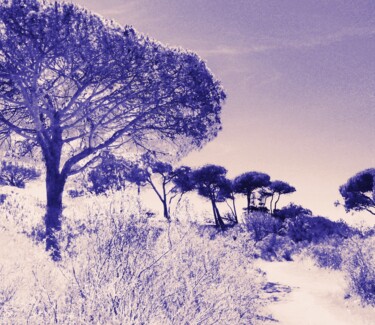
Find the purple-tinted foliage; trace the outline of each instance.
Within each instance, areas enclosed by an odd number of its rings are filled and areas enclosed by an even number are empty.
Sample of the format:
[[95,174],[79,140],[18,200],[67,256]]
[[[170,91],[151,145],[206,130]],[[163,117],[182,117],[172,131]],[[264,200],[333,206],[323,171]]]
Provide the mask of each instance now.
[[198,169],[194,170],[192,177],[199,195],[200,195],[216,202],[222,201],[222,197],[223,189],[227,184],[226,175],[227,171],[224,167],[215,165],[206,165]]
[[[271,182],[268,187],[271,196],[270,209],[271,213],[273,213],[276,211],[277,203],[279,202],[281,194],[289,194],[295,192],[296,190],[294,187],[283,181],[276,180]],[[273,206],[273,202],[276,194],[277,198]]]
[[296,189],[292,186],[291,186],[287,183],[283,181],[275,180],[277,181],[272,181],[270,185],[268,186],[271,191],[275,193],[284,194],[288,194],[296,191]]
[[318,216],[300,215],[295,218],[291,219],[286,219],[284,222],[284,228],[283,233],[295,242],[305,241],[309,242],[313,242],[317,243],[325,240],[331,236],[338,236],[342,238],[350,237],[353,231],[347,224],[341,221],[332,221],[324,217]]
[[251,208],[253,192],[258,189],[263,189],[270,184],[270,176],[264,173],[253,171],[251,172],[247,172],[240,175],[235,178],[233,182],[233,188],[234,192],[245,195],[247,199],[247,205],[246,210],[249,212]]
[[163,139],[175,142],[185,152],[189,149],[200,147],[215,137],[221,128],[220,111],[226,95],[219,83],[196,54],[178,49],[171,49],[138,33],[131,27],[119,26],[70,3],[28,0],[1,1],[0,13],[0,137],[4,139],[14,135],[28,141],[30,148],[40,148],[46,171],[47,202],[45,220],[47,235],[47,249],[52,251],[55,261],[60,258],[55,232],[61,230],[62,195],[68,177],[78,173],[94,162],[100,151],[125,144],[136,146],[142,150],[155,150],[151,147]]
[[224,222],[220,214],[217,206],[217,202],[223,202],[227,199],[233,197],[232,185],[231,181],[226,178],[227,171],[224,167],[215,165],[206,165],[193,171],[192,178],[195,185],[195,188],[198,192],[198,194],[210,200],[212,205],[215,222],[216,226],[217,226],[223,229],[225,226]]
[[234,188],[236,193],[246,194],[255,190],[255,189],[268,186],[270,183],[270,176],[264,173],[258,172],[252,171],[254,172],[247,172],[235,178],[234,183]]
[[3,161],[0,168],[0,185],[7,185],[16,187],[21,188],[25,188],[25,183],[29,181],[34,180],[40,177],[40,173],[34,168],[14,164]]
[[282,220],[295,218],[298,216],[302,215],[306,215],[310,216],[312,215],[312,211],[301,206],[302,205],[297,205],[291,202],[288,206],[284,207],[279,210],[275,210],[274,212],[274,216]]
[[352,211],[360,211],[364,210],[369,212],[375,216],[375,168],[371,168],[362,171],[358,173],[352,177],[343,185],[339,189],[340,193],[344,199],[344,206],[347,212]]
[[91,184],[88,190],[97,194],[104,193],[109,190],[120,190],[125,188],[126,183],[129,179],[129,174],[132,167],[132,164],[123,158],[119,158],[115,156],[109,152],[104,152],[100,155],[101,163],[88,173],[88,180]]
[[174,170],[175,177],[173,178],[173,182],[175,186],[175,191],[182,193],[186,193],[192,191],[195,187],[194,183],[192,179],[192,170],[190,167],[186,166],[181,166],[178,168]]

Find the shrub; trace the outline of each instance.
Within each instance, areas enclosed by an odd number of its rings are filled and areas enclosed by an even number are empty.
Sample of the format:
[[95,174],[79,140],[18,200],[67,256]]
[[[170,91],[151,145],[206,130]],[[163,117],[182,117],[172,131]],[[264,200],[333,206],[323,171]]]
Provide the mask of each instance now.
[[90,218],[82,235],[76,238],[76,245],[71,249],[77,253],[70,263],[73,265],[73,273],[68,274],[70,280],[62,301],[70,301],[69,305],[61,303],[59,311],[66,315],[71,315],[85,323],[166,324],[219,323],[226,324],[252,324],[256,314],[257,305],[256,301],[260,286],[261,278],[251,266],[251,261],[244,256],[234,240],[229,241],[229,232],[224,236],[217,235],[214,241],[201,229],[180,227],[177,223],[152,227],[147,219],[138,216],[128,217],[113,214],[103,219]]
[[266,237],[266,236],[270,234],[274,234],[278,233],[281,227],[281,221],[275,218],[267,213],[258,212],[254,212],[246,215],[244,219],[245,219],[245,224],[248,231],[252,233],[255,241],[259,241]]
[[1,165],[0,172],[0,185],[7,185],[16,187],[20,188],[24,188],[27,181],[35,180],[40,177],[40,173],[36,169],[32,168],[5,162],[3,161]]
[[[14,296],[16,292],[16,286],[8,281],[7,280],[7,273],[6,275],[3,269],[3,266],[0,266],[0,315],[6,314],[8,311],[8,306],[12,304],[12,301]],[[2,317],[0,316],[0,321]]]
[[290,203],[289,205],[279,210],[275,210],[274,212],[274,216],[283,220],[290,218],[295,218],[298,216],[303,215],[307,215],[311,216],[312,214],[311,210],[306,209],[299,205],[293,204],[295,203]]
[[[107,198],[93,195],[82,199],[79,205],[70,206],[64,210],[61,246],[64,259],[58,264],[52,264],[42,246],[32,245],[31,239],[21,236],[30,246],[10,244],[30,257],[17,259],[20,264],[17,268],[12,266],[7,270],[15,270],[14,275],[22,274],[23,283],[18,287],[13,298],[6,305],[5,313],[0,315],[0,323],[18,324],[20,319],[32,324],[73,324],[77,323],[114,324],[254,324],[258,312],[260,288],[263,284],[263,277],[252,265],[252,242],[248,233],[237,227],[216,234],[214,239],[210,238],[211,229],[198,229],[190,224],[166,223],[147,217],[145,210],[139,206],[134,194],[120,191]],[[45,254],[43,261],[37,261],[35,257]],[[0,281],[0,290],[9,290],[7,286],[3,285]],[[34,235],[39,237],[37,227]],[[31,249],[35,254],[27,254]]]
[[300,215],[292,219],[286,219],[283,225],[283,233],[290,238],[295,242],[307,241],[317,243],[326,240],[329,236],[336,235],[340,237],[348,237],[351,235],[352,231],[350,227],[342,221],[338,222],[335,222],[323,217],[317,217],[302,215]]
[[291,240],[287,237],[280,236],[274,233],[271,233],[265,237],[260,241],[256,243],[257,253],[256,257],[259,257],[263,259],[268,261],[272,261],[276,260],[279,261],[284,260],[291,261],[293,255],[298,251],[298,246]]
[[71,189],[73,190],[68,190],[68,195],[72,198],[76,198],[81,197],[85,194],[84,190],[79,190]]
[[341,269],[343,262],[343,252],[345,244],[344,239],[337,236],[333,236],[323,242],[318,244],[314,244],[309,247],[308,248],[309,253],[315,262],[316,265],[320,267],[325,268],[337,270]]
[[375,306],[375,255],[374,253],[375,241],[374,237],[363,239],[357,237],[350,240],[349,246],[350,246],[345,257],[345,265],[346,277],[349,283],[349,288],[351,292],[359,296],[363,303]]

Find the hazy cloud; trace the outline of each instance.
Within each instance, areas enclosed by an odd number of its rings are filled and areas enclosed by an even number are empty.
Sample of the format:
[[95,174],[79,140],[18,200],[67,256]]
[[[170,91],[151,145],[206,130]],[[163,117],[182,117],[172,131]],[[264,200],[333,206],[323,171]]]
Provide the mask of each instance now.
[[214,48],[199,50],[199,53],[206,56],[236,56],[267,52],[270,51],[286,49],[305,49],[331,45],[349,39],[375,36],[375,27],[352,27],[350,28],[344,28],[336,32],[324,35],[320,35],[313,37],[308,37],[301,39],[289,40],[275,39],[269,39],[260,43],[241,47],[235,46],[221,45]]

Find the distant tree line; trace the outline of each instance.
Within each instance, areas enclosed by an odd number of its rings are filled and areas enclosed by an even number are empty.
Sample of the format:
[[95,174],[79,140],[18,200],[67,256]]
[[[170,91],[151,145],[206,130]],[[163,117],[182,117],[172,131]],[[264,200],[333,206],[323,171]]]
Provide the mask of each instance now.
[[[103,193],[110,189],[117,190],[125,188],[127,182],[136,184],[140,187],[148,186],[153,190],[162,204],[164,217],[170,221],[170,204],[176,197],[180,201],[185,193],[195,191],[211,203],[214,222],[217,227],[223,228],[228,224],[238,224],[238,215],[236,205],[236,194],[247,196],[247,204],[244,208],[248,213],[255,210],[273,213],[277,211],[277,205],[281,196],[295,192],[295,188],[287,183],[279,180],[271,181],[270,176],[264,173],[253,171],[242,174],[232,180],[227,178],[227,170],[221,166],[210,164],[195,169],[185,166],[174,168],[171,164],[159,161],[149,155],[145,155],[137,162],[130,162],[123,158],[116,158],[113,154],[104,153],[100,164],[87,175],[90,185],[88,190],[96,194]],[[226,202],[230,209],[229,220],[228,215],[224,218],[218,207],[218,203]]]

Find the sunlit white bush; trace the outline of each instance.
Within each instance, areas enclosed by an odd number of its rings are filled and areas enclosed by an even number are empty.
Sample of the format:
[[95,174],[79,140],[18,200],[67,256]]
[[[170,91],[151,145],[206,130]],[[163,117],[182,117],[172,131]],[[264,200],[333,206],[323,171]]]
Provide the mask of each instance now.
[[9,208],[16,216],[17,222],[12,223],[10,213],[8,226],[2,229],[8,244],[7,253],[11,258],[3,255],[0,259],[0,276],[4,279],[0,285],[0,299],[6,302],[2,305],[0,323],[18,324],[27,322],[31,324],[199,324],[255,324],[260,305],[259,299],[262,276],[252,265],[253,243],[248,234],[239,227],[220,234],[217,230],[201,228],[191,223],[158,221],[149,210],[143,207],[136,193],[117,192],[109,196],[95,196],[79,199],[79,204],[68,204],[64,212],[63,230],[60,235],[63,259],[59,264],[51,262],[42,245],[35,245],[35,241],[23,234],[24,229],[28,231],[43,218],[30,215],[41,212],[38,208],[26,210],[22,204],[15,199]]
[[350,293],[353,293],[359,297],[363,303],[375,306],[375,254],[374,250],[375,244],[375,237],[362,238],[358,236],[349,239],[345,256],[344,257],[344,269],[346,272],[346,276],[349,286]]

